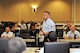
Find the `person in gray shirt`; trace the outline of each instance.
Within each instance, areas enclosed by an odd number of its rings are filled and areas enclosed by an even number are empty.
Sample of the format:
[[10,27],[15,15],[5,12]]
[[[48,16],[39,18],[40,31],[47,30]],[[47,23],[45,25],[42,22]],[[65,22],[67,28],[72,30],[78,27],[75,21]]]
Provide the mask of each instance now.
[[[70,30],[67,34],[68,38],[73,39],[74,38],[79,38],[80,36],[80,32],[75,29],[76,28],[75,25],[71,25]],[[77,37],[75,37],[75,36],[76,36]]]

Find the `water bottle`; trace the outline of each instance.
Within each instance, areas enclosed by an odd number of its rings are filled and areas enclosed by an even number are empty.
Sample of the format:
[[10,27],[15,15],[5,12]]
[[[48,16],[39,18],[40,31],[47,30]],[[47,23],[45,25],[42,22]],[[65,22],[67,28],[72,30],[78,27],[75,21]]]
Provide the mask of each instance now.
[[17,31],[16,36],[17,37],[19,37],[19,33]]

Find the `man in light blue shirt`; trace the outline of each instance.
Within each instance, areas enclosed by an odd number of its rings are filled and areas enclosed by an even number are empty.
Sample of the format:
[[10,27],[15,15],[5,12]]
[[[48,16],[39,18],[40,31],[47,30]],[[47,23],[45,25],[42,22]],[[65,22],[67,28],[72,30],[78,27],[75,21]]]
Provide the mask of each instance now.
[[[79,31],[75,30],[75,26],[73,24],[70,28],[71,30],[67,33],[68,37],[69,38],[79,38],[80,36],[80,35]],[[77,37],[75,37],[75,36],[76,36]]]
[[43,30],[45,32],[56,31],[55,24],[49,17],[46,21],[43,21],[42,31]]
[[42,26],[42,31],[40,32],[41,36],[43,34],[45,38],[44,41],[47,42],[47,39],[50,32],[55,32],[56,30],[55,23],[51,20],[50,16],[50,12],[48,11],[44,11],[43,16],[44,20]]

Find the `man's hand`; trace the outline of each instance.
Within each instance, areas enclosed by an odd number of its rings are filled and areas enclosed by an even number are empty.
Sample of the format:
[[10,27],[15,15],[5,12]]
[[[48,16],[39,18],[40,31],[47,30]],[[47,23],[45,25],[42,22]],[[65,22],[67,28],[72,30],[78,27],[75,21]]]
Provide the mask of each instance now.
[[68,35],[65,35],[64,37],[65,39],[69,39]]
[[47,41],[50,42],[49,38],[47,38]]
[[48,32],[43,32],[43,34],[48,35],[50,33]]
[[2,36],[0,37],[2,38],[7,38],[9,37],[4,35]]

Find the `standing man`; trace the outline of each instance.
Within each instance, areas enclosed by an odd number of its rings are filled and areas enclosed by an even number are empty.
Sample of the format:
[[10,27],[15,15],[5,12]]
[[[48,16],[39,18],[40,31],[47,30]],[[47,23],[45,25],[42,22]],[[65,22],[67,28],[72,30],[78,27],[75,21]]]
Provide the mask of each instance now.
[[[44,35],[44,41],[47,42],[50,40],[48,39],[50,35],[49,36],[50,32],[52,36],[52,32],[55,32],[56,30],[55,23],[51,20],[50,16],[50,12],[48,11],[44,11],[43,16],[44,20],[42,26],[42,31],[39,32],[41,33],[39,34]],[[56,36],[55,38],[57,38]],[[53,36],[54,36],[54,35],[53,34]]]

